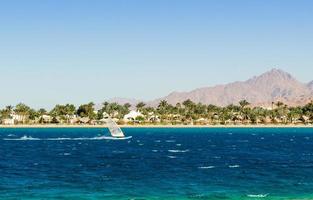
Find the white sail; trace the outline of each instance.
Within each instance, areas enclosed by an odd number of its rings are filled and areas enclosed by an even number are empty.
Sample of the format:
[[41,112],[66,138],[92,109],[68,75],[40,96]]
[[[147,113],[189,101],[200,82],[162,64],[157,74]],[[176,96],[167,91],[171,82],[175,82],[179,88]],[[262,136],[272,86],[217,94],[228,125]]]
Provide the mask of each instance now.
[[112,136],[113,137],[120,138],[124,138],[125,136],[121,129],[119,127],[115,122],[116,121],[112,120],[109,116],[106,120],[107,122],[108,128]]

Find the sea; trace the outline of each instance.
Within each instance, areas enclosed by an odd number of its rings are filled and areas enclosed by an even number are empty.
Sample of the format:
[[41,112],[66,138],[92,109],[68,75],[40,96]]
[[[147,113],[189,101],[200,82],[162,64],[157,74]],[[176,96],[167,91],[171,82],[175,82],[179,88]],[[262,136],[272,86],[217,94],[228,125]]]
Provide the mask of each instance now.
[[123,128],[124,133],[132,138],[125,140],[113,140],[105,136],[110,132],[105,128],[1,128],[0,133],[0,199],[6,200],[33,199],[92,200],[103,199],[118,200],[122,199],[137,200],[159,200],[163,199],[176,200],[182,200],[193,199],[197,200],[268,199],[281,199],[306,200],[313,199],[313,128]]

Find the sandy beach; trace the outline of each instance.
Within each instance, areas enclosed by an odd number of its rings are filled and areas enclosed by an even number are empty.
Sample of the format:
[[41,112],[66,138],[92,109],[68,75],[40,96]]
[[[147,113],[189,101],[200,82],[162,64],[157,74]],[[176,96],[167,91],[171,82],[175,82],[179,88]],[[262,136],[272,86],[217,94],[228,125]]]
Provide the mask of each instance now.
[[[286,124],[288,125],[280,124],[276,125],[272,124],[265,125],[263,124],[260,124],[256,125],[120,125],[121,128],[313,128],[312,124],[306,125],[300,124],[301,125],[296,125]],[[0,128],[105,128],[108,126],[104,125],[69,125],[65,124],[55,125],[51,124],[45,125],[38,124],[34,125],[25,125],[19,124],[21,125],[0,125]]]

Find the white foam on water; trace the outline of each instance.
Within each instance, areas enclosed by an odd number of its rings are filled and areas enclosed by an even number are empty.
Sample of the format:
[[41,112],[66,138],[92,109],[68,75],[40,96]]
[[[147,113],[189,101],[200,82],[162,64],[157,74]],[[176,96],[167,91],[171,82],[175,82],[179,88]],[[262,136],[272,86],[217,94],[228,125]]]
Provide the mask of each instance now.
[[72,138],[32,138],[34,137],[24,135],[20,138],[4,138],[3,140],[21,141],[32,140],[37,140],[52,141],[56,141],[73,140],[73,141],[76,140],[126,140],[132,138],[132,136],[121,138],[110,137],[104,136],[88,138],[84,137]]
[[175,156],[166,156],[169,158],[174,159],[178,157]]
[[248,194],[247,197],[254,198],[265,198],[270,194]]
[[201,169],[212,169],[216,167],[214,166],[202,166],[197,168]]
[[182,153],[189,152],[189,149],[185,149],[187,150],[168,150],[168,152],[175,153]]
[[239,165],[230,165],[227,167],[232,168],[239,168],[241,166]]
[[176,144],[176,146],[181,146],[183,144]]
[[176,141],[174,140],[166,140],[167,143],[174,143]]
[[156,140],[153,142],[159,143],[162,141],[160,140]]
[[158,150],[152,150],[152,152],[158,152]]
[[19,141],[34,140],[42,140],[38,138],[32,138],[34,137],[23,135],[25,136],[23,136],[20,138],[5,138],[2,140],[15,140]]

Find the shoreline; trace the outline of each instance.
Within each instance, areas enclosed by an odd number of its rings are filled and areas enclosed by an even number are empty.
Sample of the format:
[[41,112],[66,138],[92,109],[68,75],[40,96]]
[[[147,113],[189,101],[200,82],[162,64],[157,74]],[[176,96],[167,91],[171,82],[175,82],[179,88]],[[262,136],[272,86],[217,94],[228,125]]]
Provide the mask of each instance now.
[[[288,125],[280,124],[274,125],[276,124],[270,124],[266,125],[262,124],[263,125],[119,125],[119,127],[124,128],[313,128],[313,124],[307,125],[302,124],[298,125]],[[25,125],[19,124],[21,125],[0,125],[0,129],[5,128],[107,128],[107,126],[105,125],[66,125],[68,124],[60,125],[51,125],[53,124],[46,125],[42,125],[38,124],[34,125]]]

